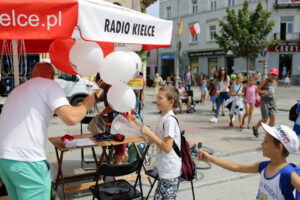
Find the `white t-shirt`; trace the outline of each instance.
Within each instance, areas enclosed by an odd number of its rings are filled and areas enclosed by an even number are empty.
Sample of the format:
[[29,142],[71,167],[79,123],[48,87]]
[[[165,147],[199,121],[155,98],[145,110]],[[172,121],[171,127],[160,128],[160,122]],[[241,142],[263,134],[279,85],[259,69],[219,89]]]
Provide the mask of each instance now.
[[[158,172],[160,178],[165,179],[177,178],[177,177],[181,176],[182,163],[181,159],[176,153],[172,147],[171,151],[168,153],[166,153],[158,148],[157,149],[156,164]],[[168,113],[163,116],[160,117],[158,121],[156,126],[155,133],[160,139],[164,140],[168,136],[174,139],[179,149],[181,149],[181,139],[180,130],[175,118],[169,115],[174,115],[173,111],[169,111]]]
[[181,94],[185,91],[185,88],[183,87],[180,88],[177,88],[179,92],[180,95],[182,95],[178,98],[182,99],[186,99],[187,97],[184,95]]
[[[223,90],[227,85],[227,80],[225,81],[220,81],[219,84],[220,90]],[[227,86],[226,90],[222,91],[225,92],[229,92],[229,88]],[[227,78],[227,77],[226,76],[226,78]]]
[[[286,199],[283,193],[283,189],[284,191],[289,184],[290,186],[291,187],[290,179],[289,178],[289,182],[283,182],[280,181],[281,177],[281,172],[282,174],[284,170],[288,170],[288,166],[286,166],[279,170],[276,174],[271,177],[266,177],[266,169],[269,162],[270,161],[264,161],[266,162],[262,162],[259,166],[260,176],[260,180],[258,193],[256,199],[257,200],[262,200],[260,199],[267,200],[284,200]],[[293,197],[289,198],[287,198],[293,200],[294,198],[294,194],[293,190],[294,189],[290,190],[290,195],[292,195]]]
[[69,103],[62,88],[53,80],[42,78],[34,78],[19,86],[12,91],[7,98],[0,117],[0,158],[21,161],[32,162],[44,160],[46,159],[45,146],[47,139],[47,128],[54,113],[54,110],[60,106],[69,105]]

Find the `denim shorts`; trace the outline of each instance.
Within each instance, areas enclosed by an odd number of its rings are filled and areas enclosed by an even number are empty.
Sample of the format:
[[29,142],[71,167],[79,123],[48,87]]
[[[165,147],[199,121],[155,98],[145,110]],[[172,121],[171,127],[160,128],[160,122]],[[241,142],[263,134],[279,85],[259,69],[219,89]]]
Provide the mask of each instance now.
[[161,199],[175,200],[176,198],[177,192],[179,187],[180,181],[179,176],[178,178],[166,179],[159,179],[157,188],[154,196],[154,200],[163,200]]
[[216,104],[216,100],[215,96],[211,96],[211,100],[213,104]]

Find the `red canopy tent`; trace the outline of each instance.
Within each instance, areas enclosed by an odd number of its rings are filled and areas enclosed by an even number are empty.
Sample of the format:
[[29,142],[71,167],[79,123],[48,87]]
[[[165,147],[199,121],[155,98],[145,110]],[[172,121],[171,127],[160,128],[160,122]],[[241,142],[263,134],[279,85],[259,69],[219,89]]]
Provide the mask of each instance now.
[[14,64],[15,86],[19,85],[19,72],[17,55],[22,52],[24,48],[20,49],[20,41],[24,42],[27,53],[39,53],[48,52],[50,44],[57,39],[67,39],[72,38],[100,42],[104,46],[110,46],[119,43],[129,45],[134,45],[134,49],[138,47],[148,50],[168,46],[171,44],[172,29],[173,27],[172,21],[163,20],[132,10],[99,0],[2,0],[0,3],[0,48],[3,49],[3,44],[8,45],[12,44],[12,49],[5,53],[14,53]]

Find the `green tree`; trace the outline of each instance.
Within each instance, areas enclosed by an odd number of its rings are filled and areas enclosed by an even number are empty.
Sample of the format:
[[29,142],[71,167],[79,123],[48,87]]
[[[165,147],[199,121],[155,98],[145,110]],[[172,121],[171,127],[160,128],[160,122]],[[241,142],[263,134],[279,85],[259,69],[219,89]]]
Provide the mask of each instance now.
[[239,9],[237,13],[235,9],[226,8],[227,16],[226,21],[220,21],[220,25],[221,29],[220,34],[214,34],[215,39],[218,45],[227,52],[228,50],[232,51],[235,57],[243,57],[246,61],[247,75],[249,70],[249,58],[256,58],[259,53],[263,51],[263,46],[275,45],[279,43],[279,41],[275,41],[271,42],[266,40],[266,36],[271,32],[274,26],[274,21],[269,21],[271,13],[263,9],[261,2],[259,2],[254,12],[249,13],[249,4],[248,0],[245,0],[242,9]]

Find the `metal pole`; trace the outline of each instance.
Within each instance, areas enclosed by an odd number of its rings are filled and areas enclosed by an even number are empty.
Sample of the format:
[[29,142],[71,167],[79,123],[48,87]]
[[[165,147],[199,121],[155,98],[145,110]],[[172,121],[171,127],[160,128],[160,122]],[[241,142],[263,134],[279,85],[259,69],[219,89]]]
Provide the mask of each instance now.
[[19,66],[18,51],[18,40],[12,40],[13,55],[13,59],[14,73],[14,85],[15,83],[14,87],[16,87],[20,84],[19,79]]
[[267,55],[266,53],[264,60],[263,74],[263,77],[266,78],[268,77],[268,72],[267,59]]
[[176,34],[176,40],[175,45],[176,43],[175,48],[176,48],[175,63],[175,73],[176,77],[175,86],[178,87],[178,81],[180,80],[179,73],[179,59],[180,51],[180,47],[179,42],[180,44],[179,37],[179,32],[180,24],[179,7],[179,0],[177,0],[178,12],[177,11],[178,16],[177,17],[177,21],[176,26],[178,27],[177,31],[178,31]]

